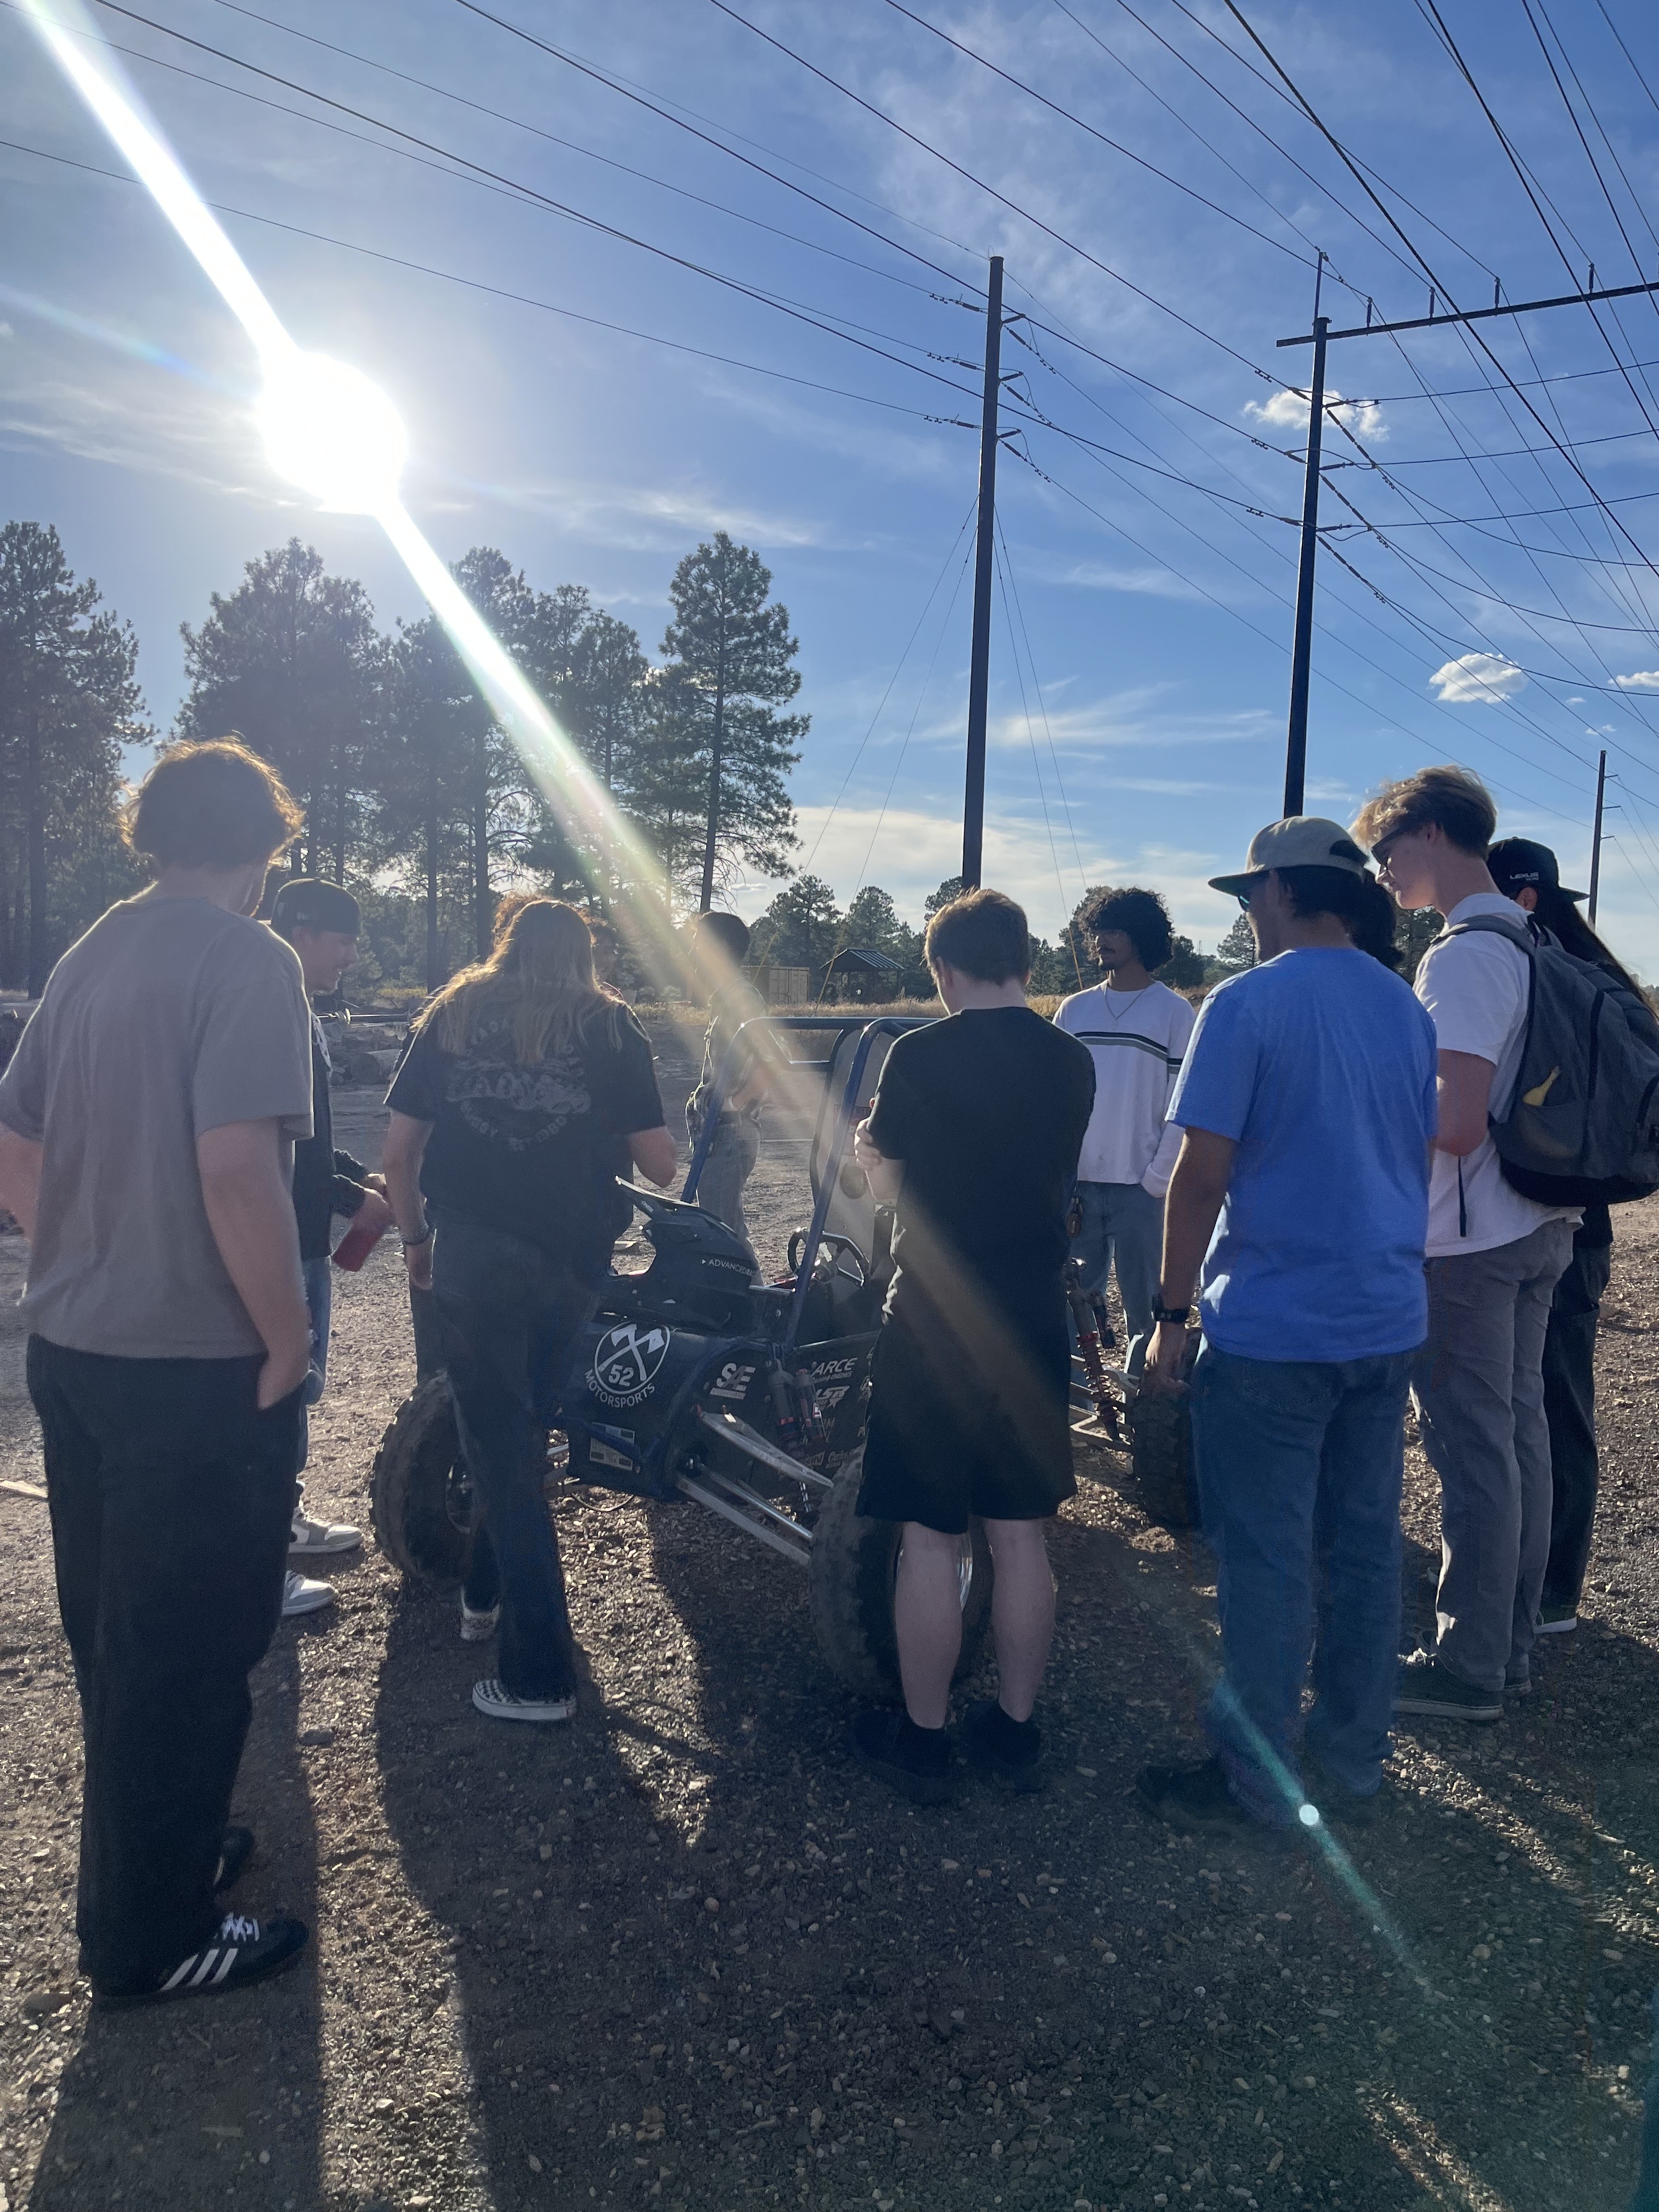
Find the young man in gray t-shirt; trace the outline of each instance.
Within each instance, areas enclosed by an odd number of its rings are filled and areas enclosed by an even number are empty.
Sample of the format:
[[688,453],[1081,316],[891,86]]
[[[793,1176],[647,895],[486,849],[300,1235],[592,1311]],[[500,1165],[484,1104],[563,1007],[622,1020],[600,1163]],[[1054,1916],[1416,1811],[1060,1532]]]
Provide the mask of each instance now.
[[246,1675],[268,1647],[279,1614],[293,1503],[298,1417],[311,1340],[289,1188],[294,1139],[311,1133],[310,1016],[293,950],[252,921],[272,856],[293,837],[299,815],[273,773],[239,744],[175,747],[154,768],[128,812],[127,836],[158,872],[149,890],[111,909],[58,962],[0,1085],[0,1196],[29,1237],[27,1383],[41,1423],[60,1607],[82,1701],[86,1765],[77,1920],[83,1968],[100,2000],[122,2002],[241,1985],[296,1957],[307,1934],[297,1921],[225,1914],[222,1896],[252,1850],[252,1836],[225,1824],[250,1712]]

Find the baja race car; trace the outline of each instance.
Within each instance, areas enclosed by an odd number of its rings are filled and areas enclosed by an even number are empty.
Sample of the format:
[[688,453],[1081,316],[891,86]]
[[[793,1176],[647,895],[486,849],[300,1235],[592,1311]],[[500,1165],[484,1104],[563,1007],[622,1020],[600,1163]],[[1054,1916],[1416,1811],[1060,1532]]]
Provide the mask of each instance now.
[[[902,1526],[857,1516],[872,1353],[893,1264],[893,1210],[872,1203],[863,1172],[846,1154],[894,1037],[931,1017],[768,1017],[773,1034],[829,1036],[827,1057],[790,1060],[793,1079],[823,1084],[810,1154],[811,1221],[789,1237],[787,1273],[765,1282],[747,1243],[694,1202],[717,1115],[743,1055],[740,1030],[720,1073],[682,1195],[674,1200],[624,1185],[644,1217],[652,1260],[641,1273],[612,1275],[562,1373],[544,1378],[550,1485],[570,1480],[659,1502],[699,1506],[806,1571],[811,1618],[825,1662],[848,1687],[871,1697],[891,1696],[899,1686],[892,1605]],[[372,1471],[372,1522],[380,1547],[407,1574],[445,1588],[459,1583],[476,1511],[445,1376],[435,1371],[419,1382],[387,1429]],[[1185,1408],[1177,1399],[1137,1400],[1130,1377],[1102,1364],[1103,1317],[1070,1285],[1080,1345],[1073,1392],[1079,1433],[1132,1456],[1153,1516],[1186,1522]],[[959,1582],[963,1630],[958,1678],[973,1671],[989,1627],[993,1567],[983,1530],[975,1522],[962,1540]]]

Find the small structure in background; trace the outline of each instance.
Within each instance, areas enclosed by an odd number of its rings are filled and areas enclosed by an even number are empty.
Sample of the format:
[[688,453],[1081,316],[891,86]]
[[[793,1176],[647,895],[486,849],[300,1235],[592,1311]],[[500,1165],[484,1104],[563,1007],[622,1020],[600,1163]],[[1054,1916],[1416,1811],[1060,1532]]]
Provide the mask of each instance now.
[[845,1002],[884,1004],[891,1001],[897,994],[902,970],[898,961],[875,949],[849,947],[837,953],[829,965],[824,980],[825,994]]
[[769,1007],[806,1005],[812,998],[811,969],[804,966],[779,965],[769,963],[744,966],[742,972]]

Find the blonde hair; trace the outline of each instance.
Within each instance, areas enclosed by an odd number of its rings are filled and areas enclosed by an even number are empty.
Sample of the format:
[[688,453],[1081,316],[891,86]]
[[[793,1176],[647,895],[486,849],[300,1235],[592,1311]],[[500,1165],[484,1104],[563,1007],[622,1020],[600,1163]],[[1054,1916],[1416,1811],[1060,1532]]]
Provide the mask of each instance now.
[[1391,838],[1420,830],[1431,823],[1438,825],[1449,842],[1462,851],[1485,859],[1497,823],[1497,809],[1480,779],[1462,768],[1448,764],[1426,768],[1407,778],[1386,783],[1365,803],[1352,828],[1357,842],[1370,850]]
[[592,942],[586,921],[577,910],[563,902],[532,898],[514,912],[486,960],[458,974],[447,983],[421,1019],[421,1030],[431,1030],[441,1050],[459,1054],[483,1030],[510,1026],[514,1059],[522,1066],[536,1064],[599,1032],[613,1049],[620,1044],[625,1008],[596,985],[592,968]]

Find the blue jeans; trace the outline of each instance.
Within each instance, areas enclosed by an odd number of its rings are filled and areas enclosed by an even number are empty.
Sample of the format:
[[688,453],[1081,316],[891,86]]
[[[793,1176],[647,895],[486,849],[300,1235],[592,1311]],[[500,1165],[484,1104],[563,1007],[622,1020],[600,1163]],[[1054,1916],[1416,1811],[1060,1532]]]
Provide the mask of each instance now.
[[1115,1261],[1129,1343],[1126,1347],[1127,1370],[1139,1373],[1152,1326],[1152,1311],[1159,1284],[1164,1200],[1146,1192],[1140,1185],[1079,1182],[1075,1188],[1081,1223],[1069,1256],[1082,1261],[1084,1287],[1089,1293],[1103,1295]]
[[1303,1695],[1311,1657],[1315,1705],[1307,1723],[1307,1747],[1340,1784],[1359,1796],[1376,1792],[1387,1753],[1399,1644],[1403,1421],[1413,1354],[1405,1353],[1336,1363],[1265,1362],[1223,1352],[1204,1344],[1191,1382],[1193,1442],[1206,1535],[1216,1553],[1224,1672],[1206,1712],[1206,1727],[1225,1766],[1233,1796],[1255,1816],[1273,1825],[1291,1825],[1301,1804],[1298,1764]]
[[[310,1322],[311,1346],[307,1374],[301,1391],[296,1474],[302,1474],[308,1462],[308,1409],[319,1401],[325,1389],[331,1324],[331,1261],[328,1255],[301,1261],[302,1277]],[[302,1496],[303,1483],[296,1480],[295,1508],[298,1511]]]
[[575,1652],[556,1533],[545,1496],[548,1436],[558,1389],[573,1343],[595,1308],[598,1293],[570,1275],[553,1255],[534,1243],[446,1210],[438,1218],[433,1258],[433,1290],[445,1328],[448,1378],[465,1462],[481,1513],[466,1583],[469,1604],[489,1603],[486,1579],[496,1581],[502,1610],[498,1677],[509,1692],[526,1698],[557,1698],[576,1690]]

